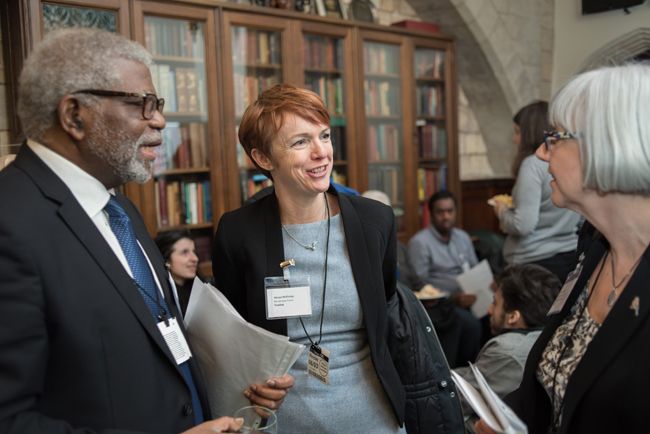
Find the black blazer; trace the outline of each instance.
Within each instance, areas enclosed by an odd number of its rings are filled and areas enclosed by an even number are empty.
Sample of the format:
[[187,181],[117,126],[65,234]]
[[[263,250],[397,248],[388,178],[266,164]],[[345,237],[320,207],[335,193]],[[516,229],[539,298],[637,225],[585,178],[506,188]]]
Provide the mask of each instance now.
[[[574,434],[585,433],[650,433],[650,419],[647,414],[650,383],[650,246],[645,252],[636,270],[621,295],[590,344],[570,379],[565,393],[563,416],[560,433]],[[550,399],[536,378],[536,371],[543,351],[557,328],[568,314],[598,263],[608,248],[607,242],[601,237],[592,242],[584,262],[584,268],[562,311],[550,317],[547,325],[530,352],[520,388],[507,397],[507,401],[527,424],[531,434],[547,432],[552,416]],[[639,300],[638,317],[631,307],[635,298]]]
[[[0,172],[0,200],[5,206],[0,215],[0,385],[0,433],[66,433],[85,428],[84,432],[179,432],[193,426],[190,392],[145,303],[130,277],[95,226],[64,183],[26,146],[22,146],[15,162]],[[146,231],[143,221],[132,203],[118,194],[118,199],[132,220],[137,237],[151,260],[172,312],[177,315],[169,290],[168,278],[161,255]],[[199,371],[193,369],[194,379],[203,403],[207,403]],[[204,405],[204,415],[209,417],[209,409]]]
[[[395,292],[396,278],[396,240],[394,215],[390,208],[374,200],[341,194],[330,188],[329,193],[338,196],[350,261],[362,308],[373,364],[400,424],[404,421],[405,393],[387,348],[388,330],[386,302]],[[284,260],[282,233],[278,203],[274,193],[253,203],[223,215],[219,223],[213,248],[213,273],[217,288],[223,292],[245,319],[275,333],[287,335],[286,320],[266,320],[263,278],[271,276],[283,276],[279,263]]]

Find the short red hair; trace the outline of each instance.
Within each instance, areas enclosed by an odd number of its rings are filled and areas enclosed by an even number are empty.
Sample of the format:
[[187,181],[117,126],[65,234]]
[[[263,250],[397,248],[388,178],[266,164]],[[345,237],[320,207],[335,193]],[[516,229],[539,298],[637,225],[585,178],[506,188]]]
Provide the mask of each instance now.
[[278,84],[264,91],[255,102],[247,108],[241,120],[238,134],[239,140],[248,156],[265,175],[271,175],[256,164],[251,154],[253,149],[257,149],[266,156],[270,156],[272,144],[282,126],[286,115],[292,114],[315,124],[330,125],[330,115],[320,96],[313,91],[288,84]]

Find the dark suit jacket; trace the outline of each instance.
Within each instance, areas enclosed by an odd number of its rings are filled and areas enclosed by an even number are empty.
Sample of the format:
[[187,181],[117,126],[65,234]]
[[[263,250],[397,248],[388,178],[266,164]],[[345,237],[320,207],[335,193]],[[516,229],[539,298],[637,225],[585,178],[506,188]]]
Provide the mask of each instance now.
[[[648,415],[647,395],[650,388],[650,266],[650,248],[648,248],[628,284],[590,344],[568,383],[564,403],[563,417],[560,432],[569,434],[590,433],[650,433],[650,419]],[[528,425],[530,434],[546,433],[552,417],[550,399],[536,378],[536,372],[543,351],[557,328],[568,314],[589,277],[608,248],[606,241],[602,237],[592,241],[584,263],[584,268],[570,296],[561,312],[549,318],[549,322],[529,354],[520,388],[507,397],[507,401]],[[635,297],[639,300],[638,317],[631,306]]]
[[[27,146],[23,146],[13,164],[0,172],[0,203],[6,204],[0,215],[0,433],[67,433],[79,429],[108,432],[179,432],[192,426],[191,395],[145,303],[132,280],[93,223],[65,185]],[[136,234],[152,263],[173,313],[178,314],[169,296],[168,278],[161,255],[147,233],[139,213],[125,197],[117,196],[133,222]],[[200,374],[194,369],[195,383],[205,404]]]
[[[387,348],[388,331],[386,301],[395,293],[396,277],[396,240],[394,215],[390,208],[373,200],[340,194],[330,187],[329,192],[338,196],[353,275],[360,298],[372,359],[378,376],[399,421],[403,422],[405,393]],[[283,275],[279,263],[284,260],[282,233],[278,203],[274,193],[253,203],[222,216],[215,237],[213,256],[213,270],[216,286],[227,296],[234,306],[248,321],[279,334],[287,334],[286,320],[267,320],[265,310],[264,277]]]

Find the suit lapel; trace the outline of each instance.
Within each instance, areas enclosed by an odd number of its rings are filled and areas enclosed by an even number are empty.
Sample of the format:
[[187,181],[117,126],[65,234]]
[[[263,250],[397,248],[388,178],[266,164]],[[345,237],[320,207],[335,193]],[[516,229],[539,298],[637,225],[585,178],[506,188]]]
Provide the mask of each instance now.
[[[149,310],[132,280],[101,234],[82,208],[63,181],[27,146],[23,145],[16,159],[17,166],[31,178],[43,193],[47,197],[59,204],[58,214],[67,226],[103,271],[106,277],[112,284],[149,335],[170,361],[176,366],[175,362],[155,323]],[[164,278],[160,283],[165,287]]]
[[[589,345],[582,359],[576,368],[567,386],[563,419],[569,420],[583,396],[586,392],[611,362],[622,350],[634,333],[644,322],[646,318],[650,313],[650,295],[647,290],[650,279],[650,246],[645,252],[636,270],[605,320]],[[638,309],[638,317],[634,308],[635,304]]]
[[[269,197],[260,200],[262,209],[260,213],[263,217],[263,230],[258,234],[264,241],[258,245],[264,246],[264,249],[256,250],[254,254],[255,259],[260,264],[265,264],[265,276],[259,276],[262,280],[268,276],[282,276],[282,270],[279,265],[284,259],[284,252],[281,221],[279,207],[274,191]],[[275,333],[287,335],[287,320],[267,320],[265,302],[261,303],[257,301],[253,304],[249,304],[249,309],[255,309],[254,316],[261,319],[266,329]],[[259,295],[259,300],[266,300],[264,292],[264,281],[260,286],[262,289],[263,293]]]
[[370,325],[377,324],[376,312],[377,288],[373,288],[373,283],[377,281],[372,275],[368,252],[368,247],[364,236],[364,232],[360,217],[346,195],[334,193],[338,196],[343,223],[347,247],[353,275],[362,308],[364,321],[369,338],[371,340],[376,330]]

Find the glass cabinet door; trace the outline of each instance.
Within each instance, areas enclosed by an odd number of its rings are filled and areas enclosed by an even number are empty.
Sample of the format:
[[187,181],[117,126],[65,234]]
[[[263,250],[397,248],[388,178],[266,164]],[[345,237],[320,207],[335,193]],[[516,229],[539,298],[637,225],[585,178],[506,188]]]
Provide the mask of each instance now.
[[347,127],[347,120],[345,102],[345,85],[344,42],[342,38],[332,36],[308,33],[303,33],[303,66],[305,87],[319,94],[323,100],[330,114],[331,137],[334,151],[334,167],[332,173],[333,181],[340,184],[348,185],[348,159],[346,131]]
[[184,226],[211,226],[212,218],[209,154],[210,150],[207,144],[207,98],[205,62],[205,26],[202,22],[153,16],[144,16],[144,32],[145,44],[154,57],[154,64],[151,68],[152,78],[159,95],[165,99],[165,115],[167,122],[163,134],[163,144],[159,150],[154,169],[157,218],[159,231]]
[[447,176],[447,138],[445,92],[445,50],[425,47],[416,47],[413,60],[413,68],[415,75],[415,93],[417,144],[418,154],[418,200],[420,204],[420,218],[422,227],[427,226],[430,222],[427,202],[429,197],[437,191],[447,188],[446,182]]
[[214,191],[220,184],[220,158],[213,130],[218,128],[218,122],[211,109],[214,103],[210,98],[217,98],[213,74],[216,69],[214,38],[214,18],[209,9],[144,2],[135,2],[135,18],[142,24],[136,28],[136,36],[152,54],[154,62],[151,68],[152,79],[158,95],[165,99],[164,116],[167,124],[162,132],[163,143],[157,150],[158,156],[155,161],[153,182],[145,185],[141,208],[144,214],[149,216],[157,233],[180,229],[190,231],[195,243],[200,262],[200,268],[205,275],[211,273],[210,260],[211,251],[210,244],[214,227],[214,218],[221,210],[221,191]]
[[83,2],[66,0],[40,1],[40,20],[33,20],[32,27],[34,40],[38,41],[51,30],[63,27],[90,27],[123,34],[128,36],[129,31],[128,0],[87,0]]
[[[282,82],[283,75],[281,41],[281,32],[272,30],[260,29],[242,25],[232,25],[231,30],[231,47],[233,72],[235,119],[237,133],[239,124],[246,108],[257,99],[260,93],[274,85]],[[242,202],[264,188],[273,183],[255,167],[237,140],[236,144],[237,160],[242,197]]]
[[404,223],[402,218],[404,205],[404,182],[402,128],[403,123],[402,102],[402,89],[400,71],[401,58],[399,45],[379,42],[365,41],[363,45],[364,69],[364,87],[368,172],[368,188],[383,191],[388,195],[398,218],[398,231],[404,230]]

